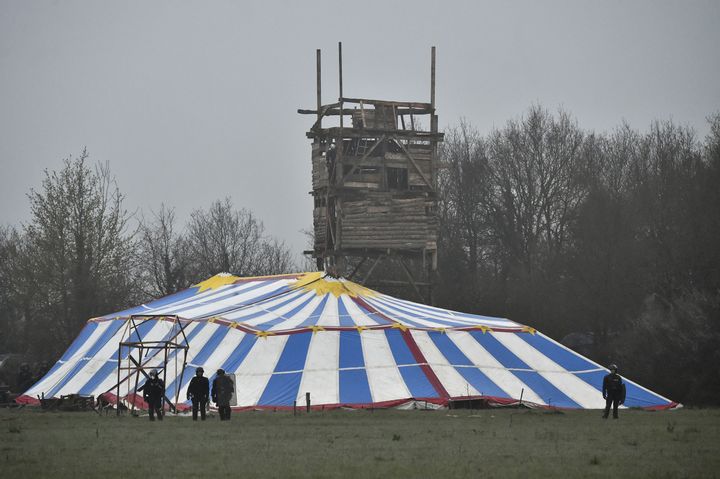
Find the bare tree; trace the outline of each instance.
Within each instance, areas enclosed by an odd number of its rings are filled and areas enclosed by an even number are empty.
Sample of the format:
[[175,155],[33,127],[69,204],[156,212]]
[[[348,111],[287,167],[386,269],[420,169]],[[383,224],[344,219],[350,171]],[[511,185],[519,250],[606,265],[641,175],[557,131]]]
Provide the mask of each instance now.
[[158,212],[152,212],[152,221],[143,221],[140,228],[141,234],[139,245],[140,264],[145,277],[144,286],[148,295],[155,297],[166,296],[190,286],[188,248],[185,240],[176,230],[175,212],[173,208],[169,208],[162,204]]
[[258,269],[258,274],[263,274],[268,275],[275,274],[279,274],[291,272],[295,269],[295,264],[292,258],[292,254],[284,242],[279,241],[275,239],[266,239],[261,243],[260,254]]
[[478,269],[484,261],[492,261],[492,225],[490,221],[490,196],[491,192],[489,164],[485,149],[485,144],[480,134],[465,121],[461,120],[459,126],[446,131],[441,153],[441,157],[444,167],[439,176],[441,194],[439,204],[439,212],[442,219],[441,240],[444,244],[460,243],[462,250],[467,251],[467,265],[473,285],[477,284]]
[[229,198],[214,202],[207,211],[197,210],[192,213],[188,229],[187,238],[189,254],[192,259],[193,279],[198,280],[222,272],[226,272],[246,276],[285,272],[291,267],[290,254],[284,244],[266,238],[264,234],[264,226],[249,210],[243,209],[235,210]]
[[692,264],[697,252],[694,246],[696,232],[702,231],[706,220],[701,213],[704,206],[697,199],[701,185],[699,179],[705,170],[702,160],[701,151],[693,130],[673,123],[674,122],[652,122],[649,132],[640,138],[638,155],[634,160],[631,170],[632,189],[630,199],[636,211],[638,224],[637,233],[638,240],[642,243],[648,266],[648,281],[652,282],[654,292],[670,298],[679,291],[678,286],[693,282],[694,276]]
[[540,106],[532,106],[524,118],[519,121],[509,121],[504,129],[493,132],[489,139],[488,151],[495,190],[493,207],[501,239],[511,254],[529,272],[545,258],[551,259],[561,253],[568,240],[568,228],[579,205],[586,195],[586,189],[579,179],[583,170],[581,163],[582,159],[583,133],[569,114],[561,110],[556,117]]

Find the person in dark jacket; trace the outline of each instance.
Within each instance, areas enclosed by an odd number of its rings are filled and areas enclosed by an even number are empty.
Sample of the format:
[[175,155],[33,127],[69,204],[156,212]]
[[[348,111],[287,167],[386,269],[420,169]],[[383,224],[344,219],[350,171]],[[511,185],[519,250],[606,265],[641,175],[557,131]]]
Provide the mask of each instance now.
[[234,383],[230,377],[226,375],[223,369],[218,369],[216,378],[214,379],[212,389],[212,400],[216,403],[220,417],[220,420],[230,420],[231,409],[230,408],[230,402],[234,393]]
[[626,394],[626,388],[621,376],[617,373],[618,367],[614,364],[609,365],[610,373],[605,376],[603,380],[603,387],[602,391],[603,397],[606,401],[606,404],[603,417],[607,420],[611,404],[613,408],[613,418],[618,419],[618,406],[624,403]]
[[149,379],[137,391],[143,391],[143,397],[149,408],[149,417],[150,421],[154,421],[155,419],[154,415],[157,414],[157,419],[163,421],[163,402],[165,390],[164,382],[159,378],[156,370],[152,370],[149,375]]
[[206,419],[206,410],[209,394],[209,379],[203,376],[204,370],[201,366],[196,369],[196,375],[190,381],[187,392],[187,398],[192,401],[192,416],[194,421],[196,421],[198,416],[198,410],[200,410],[201,421]]

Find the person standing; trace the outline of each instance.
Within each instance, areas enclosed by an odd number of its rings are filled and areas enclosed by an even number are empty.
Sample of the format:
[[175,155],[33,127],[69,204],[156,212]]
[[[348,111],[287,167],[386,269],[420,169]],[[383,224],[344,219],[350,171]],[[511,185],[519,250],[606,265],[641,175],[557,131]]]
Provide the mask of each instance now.
[[602,391],[603,397],[606,401],[606,404],[603,416],[604,420],[608,418],[610,407],[613,406],[613,418],[618,420],[618,406],[624,404],[626,393],[626,388],[621,376],[617,373],[618,367],[614,364],[609,365],[610,373],[605,376],[603,380],[603,387]]
[[192,401],[192,416],[194,421],[197,421],[198,413],[198,408],[200,411],[201,420],[205,422],[206,416],[206,410],[209,394],[209,379],[203,376],[204,370],[201,366],[196,369],[196,374],[190,381],[187,392],[187,398]]
[[227,375],[223,369],[217,369],[217,375],[213,382],[212,393],[212,400],[216,403],[220,417],[220,420],[230,420],[231,409],[230,408],[230,402],[233,396],[235,386],[233,380]]
[[165,390],[164,382],[159,378],[157,370],[153,369],[149,375],[149,379],[137,391],[143,391],[143,397],[149,408],[149,420],[154,422],[156,413],[158,420],[163,421],[163,402]]

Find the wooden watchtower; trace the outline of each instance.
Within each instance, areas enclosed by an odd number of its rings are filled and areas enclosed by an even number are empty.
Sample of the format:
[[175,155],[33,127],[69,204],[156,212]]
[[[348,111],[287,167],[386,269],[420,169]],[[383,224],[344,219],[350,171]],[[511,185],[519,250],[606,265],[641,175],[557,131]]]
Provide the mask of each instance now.
[[[444,135],[438,132],[438,121],[435,112],[435,46],[431,50],[430,102],[398,101],[343,97],[342,74],[342,45],[339,43],[339,97],[336,103],[321,104],[321,52],[317,49],[317,106],[315,110],[298,110],[298,114],[316,114],[316,120],[306,135],[312,140],[312,194],[314,198],[314,248],[309,252],[316,260],[319,268],[350,278],[358,274],[360,283],[367,283],[375,270],[372,285],[389,284],[410,286],[425,302],[430,302],[432,272],[437,269],[437,243],[438,229],[436,189],[437,147]],[[402,280],[378,277],[388,268],[375,268],[385,260],[393,261],[405,275]],[[334,126],[324,127],[323,120],[332,121]]]

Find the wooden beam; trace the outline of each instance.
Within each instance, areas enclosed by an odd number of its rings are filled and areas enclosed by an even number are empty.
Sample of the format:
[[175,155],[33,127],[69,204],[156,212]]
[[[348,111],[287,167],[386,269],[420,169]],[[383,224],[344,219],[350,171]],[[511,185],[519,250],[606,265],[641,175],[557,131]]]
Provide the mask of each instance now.
[[431,51],[431,101],[430,103],[433,110],[435,109],[435,84],[436,62],[436,50],[435,46],[432,46]]
[[428,109],[433,108],[431,103],[416,102],[406,101],[393,101],[372,99],[360,98],[349,98],[341,96],[340,101],[347,103],[360,103],[361,101],[366,104],[380,105],[385,106],[392,106],[413,108]]
[[[338,41],[338,49],[339,71],[339,99],[338,99],[340,110],[341,112],[343,109],[343,92],[342,57],[342,43]],[[343,127],[343,115],[340,115],[340,129],[344,128]]]
[[314,138],[318,136],[325,137],[358,138],[367,138],[365,139],[376,138],[386,135],[391,135],[400,138],[423,141],[442,141],[444,133],[434,133],[427,131],[412,131],[377,129],[360,129],[346,128],[341,131],[339,127],[317,129],[306,132],[307,138]]
[[342,177],[340,184],[344,184],[346,180],[350,177],[363,162],[363,161],[367,159],[381,143],[386,139],[384,135],[377,139],[373,145],[363,156],[360,160],[354,163],[350,171]]
[[311,128],[311,130],[321,130],[321,121],[322,117],[327,116],[327,112],[332,108],[339,106],[339,102],[334,104],[327,105],[320,107],[319,113],[314,110],[306,110],[314,112],[312,114],[318,113],[318,118]]
[[422,294],[416,284],[413,276],[409,269],[401,257],[395,257],[401,265],[407,276],[410,284],[412,288],[418,296],[422,303],[425,303],[426,299]]
[[432,190],[434,189],[432,184],[426,177],[423,173],[418,165],[415,160],[403,144],[395,139],[396,142],[410,161],[427,186]]
[[359,263],[357,264],[353,270],[347,277],[348,280],[351,280],[353,277],[362,266],[365,262],[367,259],[367,257],[363,257]]
[[[357,109],[351,108],[343,109],[342,113],[337,107],[340,103],[334,103],[336,104],[321,106],[319,111],[322,111],[323,116],[351,115],[357,111]],[[413,114],[418,115],[431,114],[432,110],[429,108],[413,108],[397,107],[396,111],[398,116]],[[318,111],[317,109],[296,109],[297,113],[302,114],[317,115]],[[366,108],[368,104],[363,101],[363,104]],[[332,109],[328,109],[325,107],[332,107]]]
[[370,277],[375,268],[384,256],[383,255],[379,255],[375,260],[366,274],[364,278],[361,282],[362,285],[365,285]]
[[316,78],[317,112],[317,123],[320,128],[321,122],[322,117],[321,110],[322,106],[321,97],[321,50],[317,48],[316,53]]

